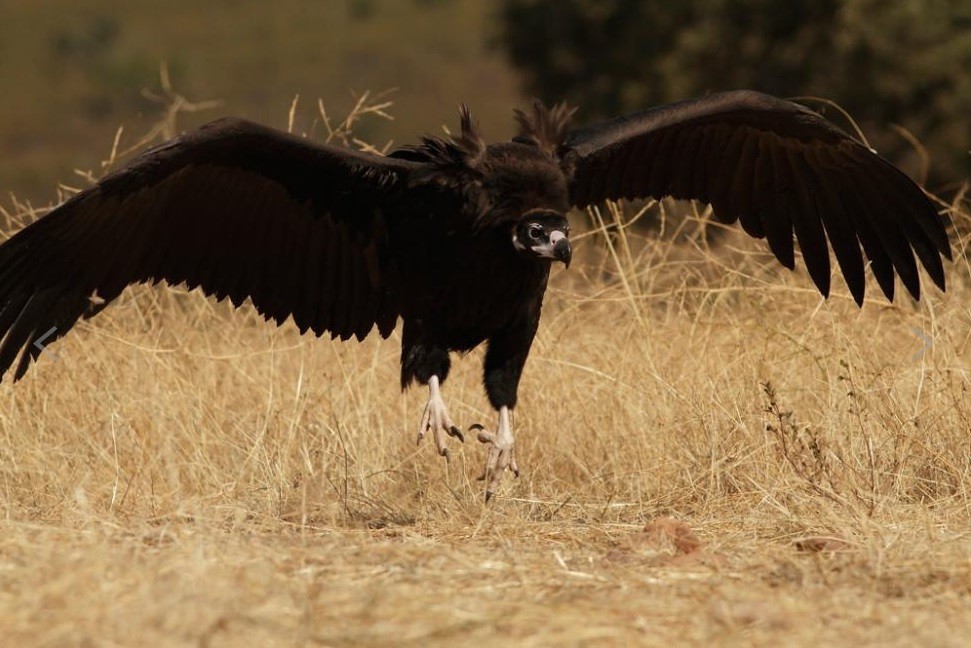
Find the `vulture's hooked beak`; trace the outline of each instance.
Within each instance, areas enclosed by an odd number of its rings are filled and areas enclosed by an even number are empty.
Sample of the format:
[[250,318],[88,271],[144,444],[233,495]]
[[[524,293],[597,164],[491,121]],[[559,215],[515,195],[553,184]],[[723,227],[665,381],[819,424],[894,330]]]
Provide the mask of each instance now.
[[568,268],[571,262],[572,256],[572,249],[568,237],[563,233],[556,229],[551,235],[550,240],[553,245],[553,258],[564,263],[565,267]]

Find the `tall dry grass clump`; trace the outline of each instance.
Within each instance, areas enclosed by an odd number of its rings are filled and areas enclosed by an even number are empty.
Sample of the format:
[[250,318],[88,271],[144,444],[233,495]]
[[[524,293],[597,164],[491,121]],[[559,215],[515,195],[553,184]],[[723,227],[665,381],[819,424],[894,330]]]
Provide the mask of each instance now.
[[[175,287],[136,287],[52,348],[21,383],[0,388],[0,638],[39,645],[328,645],[496,643],[549,644],[694,641],[806,644],[813,642],[959,645],[971,632],[971,274],[967,256],[971,218],[966,198],[943,207],[954,224],[955,257],[946,295],[930,289],[919,306],[903,295],[889,305],[873,284],[862,311],[839,280],[829,301],[821,300],[803,271],[781,270],[761,242],[713,224],[703,212],[678,217],[667,204],[577,214],[575,267],[554,273],[541,327],[525,372],[516,417],[521,479],[507,482],[493,504],[484,506],[479,476],[485,453],[473,440],[454,450],[450,466],[414,439],[425,393],[398,393],[399,335],[349,344],[299,335],[292,322],[276,329],[247,306],[238,311]],[[444,394],[457,421],[492,425],[492,414],[480,385],[481,353],[473,352],[454,366]],[[660,544],[639,529],[655,518],[670,518],[697,534],[692,549]],[[308,127],[353,146],[355,118],[386,108],[365,98],[350,118],[337,125],[325,117]],[[35,217],[12,208],[12,220]]]

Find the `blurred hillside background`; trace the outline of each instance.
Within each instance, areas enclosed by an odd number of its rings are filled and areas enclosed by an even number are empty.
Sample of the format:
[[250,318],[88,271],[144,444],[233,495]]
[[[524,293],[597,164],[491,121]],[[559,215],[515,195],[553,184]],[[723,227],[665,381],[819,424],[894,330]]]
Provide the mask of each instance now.
[[[581,121],[724,89],[748,87],[787,97],[811,95],[835,100],[858,119],[873,144],[917,176],[925,171],[920,154],[895,125],[904,127],[929,149],[931,189],[954,190],[971,169],[971,0],[680,0],[504,0],[490,3],[471,0],[275,0],[215,0],[203,3],[138,0],[0,0],[0,189],[42,205],[53,199],[55,183],[81,184],[72,169],[98,169],[119,126],[125,127],[129,143],[159,117],[160,106],[143,91],[159,92],[159,64],[167,64],[175,89],[192,101],[219,99],[219,107],[183,117],[178,124],[187,129],[223,114],[236,114],[283,127],[292,97],[301,95],[297,128],[310,127],[318,97],[336,114],[353,104],[352,91],[396,89],[393,124],[374,120],[361,125],[360,136],[376,145],[401,144],[455,122],[456,105],[462,100],[473,106],[489,138],[507,138],[512,132],[511,108],[536,95],[548,101],[564,98],[582,107]],[[841,119],[831,107],[826,114]]]

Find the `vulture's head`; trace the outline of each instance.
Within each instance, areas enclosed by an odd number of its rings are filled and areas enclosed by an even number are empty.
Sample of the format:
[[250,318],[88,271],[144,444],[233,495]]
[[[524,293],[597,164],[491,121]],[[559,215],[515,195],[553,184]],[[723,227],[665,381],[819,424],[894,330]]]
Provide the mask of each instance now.
[[563,214],[547,210],[538,210],[524,214],[513,227],[512,244],[520,255],[538,259],[548,259],[562,262],[568,267],[572,257],[572,250],[569,238],[569,222]]

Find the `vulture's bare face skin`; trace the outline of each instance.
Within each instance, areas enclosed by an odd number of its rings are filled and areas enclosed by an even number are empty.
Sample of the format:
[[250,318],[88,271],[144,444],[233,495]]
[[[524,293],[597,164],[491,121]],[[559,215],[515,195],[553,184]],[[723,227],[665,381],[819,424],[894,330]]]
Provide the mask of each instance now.
[[548,211],[541,211],[525,216],[517,222],[513,230],[512,242],[515,249],[524,256],[540,259],[548,259],[562,262],[568,267],[572,257],[572,250],[569,240],[569,224],[565,216],[556,212]]

